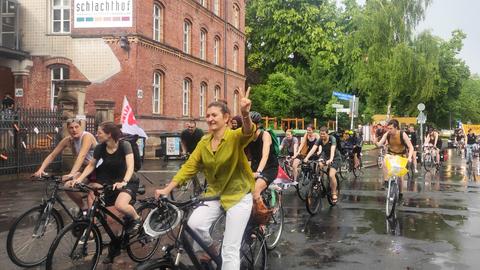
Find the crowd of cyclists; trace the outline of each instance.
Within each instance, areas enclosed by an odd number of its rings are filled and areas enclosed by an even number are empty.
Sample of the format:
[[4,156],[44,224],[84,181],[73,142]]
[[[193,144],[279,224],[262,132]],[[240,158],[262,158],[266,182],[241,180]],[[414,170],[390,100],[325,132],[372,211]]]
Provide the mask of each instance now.
[[[211,228],[221,215],[225,215],[225,225],[221,250],[222,269],[241,269],[240,250],[244,231],[250,223],[255,222],[260,226],[265,226],[269,218],[258,218],[272,213],[261,196],[286,168],[279,159],[285,157],[290,168],[287,175],[294,184],[302,181],[301,170],[305,164],[315,165],[314,170],[323,171],[328,173],[331,204],[336,205],[340,199],[339,176],[344,168],[345,160],[350,160],[352,167],[360,170],[362,166],[363,129],[347,130],[329,133],[328,127],[321,127],[317,133],[312,125],[307,125],[305,134],[300,138],[296,137],[290,129],[286,130],[282,141],[276,146],[276,139],[262,124],[262,116],[257,112],[250,111],[249,89],[240,95],[240,115],[232,116],[226,102],[218,101],[210,103],[207,108],[206,119],[209,133],[203,134],[193,121],[187,123],[187,128],[182,134],[181,142],[182,154],[188,154],[188,159],[168,184],[155,190],[153,196],[158,200],[167,196],[176,188],[182,185],[200,172],[204,173],[206,184],[204,197],[213,198],[194,208],[188,219],[188,226],[203,239],[213,254],[218,253],[211,235]],[[71,170],[63,178],[65,188],[74,188],[83,184],[91,189],[85,200],[80,193],[73,191],[65,192],[79,208],[79,218],[86,216],[95,199],[95,190],[101,191],[107,184],[113,188],[104,190],[104,204],[112,212],[131,221],[125,231],[131,234],[141,231],[143,220],[131,202],[135,200],[141,183],[134,169],[134,155],[130,143],[123,140],[120,127],[111,122],[101,123],[96,136],[83,130],[79,119],[69,119],[66,123],[68,134],[45,159],[33,176],[41,177],[50,163],[69,146],[76,157]],[[393,119],[384,125],[378,124],[373,128],[373,143],[387,154],[407,158],[415,173],[418,173],[417,160],[420,144],[414,125],[402,130],[398,121]],[[468,156],[476,147],[478,137],[470,130],[464,135],[462,128],[454,132],[454,138],[462,157]],[[424,146],[431,149],[436,164],[440,162],[441,139],[436,129],[428,128],[424,140]],[[120,253],[120,243],[110,243],[104,263],[109,265]],[[193,245],[199,256],[208,261],[208,255],[201,252],[199,245]],[[384,180],[387,180],[387,168],[383,166]],[[115,233],[121,233],[120,228]],[[400,200],[402,195],[400,186]]]

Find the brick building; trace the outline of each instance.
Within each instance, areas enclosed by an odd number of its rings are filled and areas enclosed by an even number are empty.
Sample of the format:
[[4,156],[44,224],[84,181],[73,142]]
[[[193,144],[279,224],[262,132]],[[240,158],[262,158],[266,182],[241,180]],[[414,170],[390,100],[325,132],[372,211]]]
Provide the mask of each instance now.
[[135,112],[140,124],[149,134],[182,129],[185,119],[197,119],[200,126],[206,127],[203,120],[207,104],[216,99],[226,99],[235,114],[238,110],[238,92],[245,88],[245,24],[245,0],[0,0],[1,18],[12,17],[1,21],[12,31],[0,33],[0,98],[7,94],[17,94],[16,101],[21,106],[51,108],[55,107],[58,89],[55,85],[58,80],[67,79],[84,80],[92,83],[86,88],[87,114],[94,114],[98,103],[114,103],[116,117],[120,114],[123,96],[126,95]]

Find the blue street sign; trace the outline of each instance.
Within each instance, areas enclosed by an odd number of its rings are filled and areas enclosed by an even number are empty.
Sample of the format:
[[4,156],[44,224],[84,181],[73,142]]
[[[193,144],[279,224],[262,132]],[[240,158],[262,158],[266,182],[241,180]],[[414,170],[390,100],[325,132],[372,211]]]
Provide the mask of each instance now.
[[333,96],[336,96],[338,99],[343,100],[349,100],[353,99],[353,95],[348,94],[339,92],[333,91]]

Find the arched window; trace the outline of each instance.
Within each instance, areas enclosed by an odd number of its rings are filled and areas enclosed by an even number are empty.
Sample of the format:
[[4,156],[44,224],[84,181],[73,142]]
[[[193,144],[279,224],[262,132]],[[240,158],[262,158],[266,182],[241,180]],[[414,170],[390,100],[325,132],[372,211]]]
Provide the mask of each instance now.
[[163,37],[163,14],[164,10],[162,6],[157,4],[154,5],[153,14],[153,39],[156,41],[162,41]]
[[220,93],[221,91],[220,86],[216,85],[218,86],[215,86],[214,91],[214,101],[218,101],[220,98]]
[[238,5],[236,4],[234,4],[233,7],[233,25],[238,29],[240,25],[240,9]]
[[71,1],[69,0],[52,0],[52,32],[61,34],[66,33],[70,33]]
[[200,88],[200,98],[199,103],[200,101],[199,112],[199,116],[201,117],[205,117],[206,103],[207,90],[208,88],[207,84],[204,82],[202,82]]
[[183,52],[189,54],[190,54],[191,50],[191,22],[187,20],[184,21],[183,32]]
[[58,99],[59,87],[56,85],[58,81],[63,80],[69,79],[70,78],[69,73],[69,68],[66,66],[55,66],[51,68],[51,79],[50,100],[50,105],[51,109],[54,109],[58,104]]
[[234,93],[233,108],[233,115],[238,115],[238,107],[239,99],[238,101],[239,97],[239,91],[237,90],[236,89]]
[[219,36],[215,36],[214,43],[214,64],[216,65],[220,65],[220,38]]
[[182,115],[185,116],[189,116],[190,114],[190,99],[191,87],[191,83],[190,79],[186,78],[183,82],[182,99]]
[[238,72],[238,62],[239,50],[238,46],[235,45],[233,51],[233,71]]
[[152,107],[153,105],[152,112],[155,114],[161,114],[162,112],[162,107],[161,109],[162,104],[163,86],[163,74],[159,72],[155,72],[153,78],[153,84],[152,103]]
[[206,50],[207,46],[207,32],[205,29],[201,29],[200,34],[200,57],[202,60],[206,60],[207,54]]
[[215,15],[220,16],[220,0],[213,0],[213,11]]

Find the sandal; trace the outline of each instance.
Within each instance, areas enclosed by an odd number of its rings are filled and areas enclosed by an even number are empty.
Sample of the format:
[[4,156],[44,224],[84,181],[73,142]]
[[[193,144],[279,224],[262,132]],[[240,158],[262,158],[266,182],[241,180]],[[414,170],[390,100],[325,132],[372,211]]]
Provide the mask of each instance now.
[[337,193],[332,193],[331,198],[332,196],[332,204],[335,205],[336,205],[336,204],[338,201],[338,197]]

